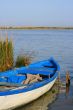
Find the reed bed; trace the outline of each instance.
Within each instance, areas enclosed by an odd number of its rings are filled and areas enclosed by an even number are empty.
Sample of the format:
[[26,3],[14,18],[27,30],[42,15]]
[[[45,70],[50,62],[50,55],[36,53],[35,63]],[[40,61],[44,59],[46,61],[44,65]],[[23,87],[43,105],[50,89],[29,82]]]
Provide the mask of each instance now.
[[13,56],[14,58],[13,51],[13,45],[11,40],[10,39],[9,41],[7,36],[5,40],[1,40],[0,38],[0,71],[4,71],[9,69],[13,67],[14,60]]
[[0,40],[0,72],[3,71],[4,71],[14,68],[18,67],[25,66],[29,65],[31,63],[32,59],[31,55],[27,54],[29,55],[24,54],[26,55],[21,55],[17,56],[16,61],[14,61],[14,55],[13,51],[14,47],[13,49],[13,44],[12,40],[9,40],[7,36],[5,40],[1,39]]

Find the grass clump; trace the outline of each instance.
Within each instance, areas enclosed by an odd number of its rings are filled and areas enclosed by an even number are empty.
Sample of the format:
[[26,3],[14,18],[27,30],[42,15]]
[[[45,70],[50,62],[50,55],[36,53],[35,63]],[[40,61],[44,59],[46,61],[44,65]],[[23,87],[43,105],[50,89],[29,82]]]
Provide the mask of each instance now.
[[13,55],[14,57],[13,52],[13,47],[11,39],[9,42],[8,40],[8,36],[5,40],[1,40],[0,38],[0,71],[4,71],[9,69],[13,67],[14,60]]
[[19,67],[29,65],[31,62],[31,57],[26,55],[19,55],[16,60],[15,67]]

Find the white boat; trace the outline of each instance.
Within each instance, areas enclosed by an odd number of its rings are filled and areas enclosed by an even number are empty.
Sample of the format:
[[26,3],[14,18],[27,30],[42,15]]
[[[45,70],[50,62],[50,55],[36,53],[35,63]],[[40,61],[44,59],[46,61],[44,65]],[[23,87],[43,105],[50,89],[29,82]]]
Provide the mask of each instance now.
[[[7,71],[5,72],[1,72],[0,75],[0,88],[1,86],[0,93],[0,110],[14,109],[15,108],[19,106],[24,105],[38,98],[51,89],[51,88],[55,82],[57,78],[58,74],[57,71],[61,70],[60,69],[59,65],[57,63],[54,59],[50,59],[48,60],[42,61],[32,64],[30,64],[30,65],[26,67],[22,67],[18,69],[14,70]],[[21,81],[17,82],[17,78],[19,78],[20,77],[20,79],[26,79],[25,76],[26,78],[25,73],[26,75],[29,71],[31,75],[32,74],[38,74],[38,73],[43,76],[44,76],[42,80],[43,81],[40,81],[29,84],[23,85],[25,84],[21,84]],[[21,78],[20,76],[21,75],[17,75],[20,74],[21,72],[22,76]],[[7,80],[4,78],[8,78]],[[16,82],[15,80],[16,78]]]

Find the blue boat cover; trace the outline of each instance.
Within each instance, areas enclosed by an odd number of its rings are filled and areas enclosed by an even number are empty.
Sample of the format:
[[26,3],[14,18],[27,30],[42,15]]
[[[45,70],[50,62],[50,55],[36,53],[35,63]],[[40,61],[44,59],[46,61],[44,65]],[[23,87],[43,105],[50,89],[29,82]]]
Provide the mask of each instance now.
[[20,83],[26,79],[26,76],[25,75],[21,76],[19,76],[13,75],[13,76],[6,78],[2,77],[1,79],[0,77],[0,82],[4,82],[13,83]]

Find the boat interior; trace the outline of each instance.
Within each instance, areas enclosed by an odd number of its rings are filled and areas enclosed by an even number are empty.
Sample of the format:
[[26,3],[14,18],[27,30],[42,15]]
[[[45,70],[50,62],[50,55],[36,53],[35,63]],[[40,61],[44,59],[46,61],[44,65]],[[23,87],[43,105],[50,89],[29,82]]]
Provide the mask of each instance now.
[[[26,80],[27,78],[27,74],[29,73],[34,75],[37,74],[35,75],[39,74],[40,76],[41,78],[42,76],[42,80],[38,80],[38,82],[45,81],[43,80],[49,79],[53,77],[57,70],[57,68],[56,64],[55,64],[52,62],[47,63],[47,60],[45,64],[43,63],[44,62],[38,63],[34,64],[36,65],[31,64],[28,68],[28,66],[26,67],[22,67],[17,69],[5,71],[6,72],[0,72],[0,91],[2,91],[6,89],[6,90],[14,88],[14,89],[20,87],[25,87],[32,84],[28,83],[30,84],[23,84],[22,82]],[[42,67],[43,64],[45,65],[43,66]],[[34,83],[36,82],[31,82]]]

